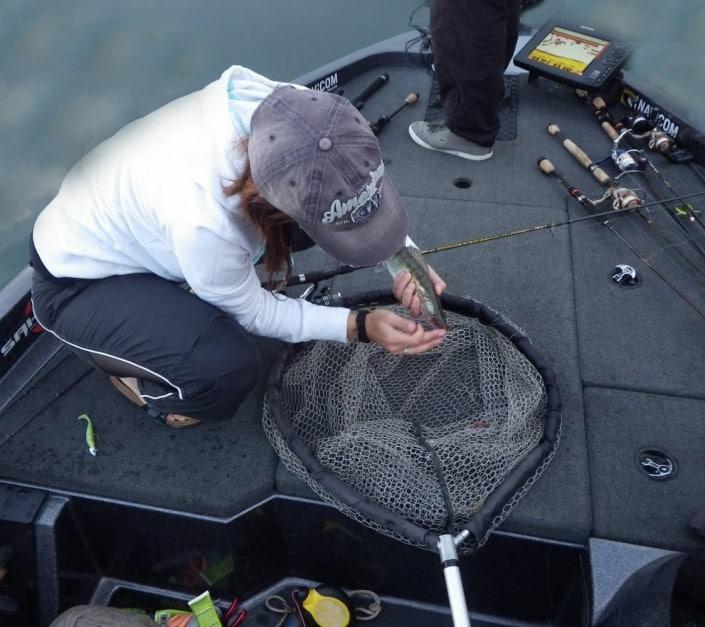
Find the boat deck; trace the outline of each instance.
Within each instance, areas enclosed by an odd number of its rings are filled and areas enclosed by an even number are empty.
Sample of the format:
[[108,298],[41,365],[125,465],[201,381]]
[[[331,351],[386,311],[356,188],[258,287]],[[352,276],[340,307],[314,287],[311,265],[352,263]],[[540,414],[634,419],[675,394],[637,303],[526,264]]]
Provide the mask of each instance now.
[[[593,221],[432,255],[428,260],[446,281],[450,292],[485,302],[523,329],[557,372],[563,401],[563,437],[553,462],[500,528],[505,531],[582,545],[590,536],[664,548],[691,549],[703,544],[688,532],[688,520],[705,506],[705,475],[702,471],[705,446],[705,319],[694,312],[603,226]],[[116,394],[105,377],[62,349],[31,381],[14,403],[0,415],[0,478],[14,482],[218,518],[230,518],[276,493],[317,498],[279,464],[261,428],[261,397],[266,374],[232,420],[177,432],[157,424]],[[411,90],[421,93],[420,102],[397,115],[380,136],[388,175],[393,179],[411,214],[411,237],[422,248],[579,216],[584,210],[535,167],[538,156],[548,156],[573,182],[595,197],[603,191],[544,129],[552,121],[595,158],[606,154],[609,144],[589,110],[567,91],[528,84],[525,73],[519,76],[517,139],[497,143],[494,159],[478,164],[421,149],[407,135],[407,124],[424,115],[432,80],[424,67],[381,65],[362,74],[343,86],[348,97],[358,92],[383,70],[390,74],[390,82],[368,101],[363,113],[370,121],[397,108]],[[705,282],[634,215],[612,223],[675,283],[705,310]],[[666,481],[652,481],[639,470],[634,457],[644,446],[665,449],[678,463],[678,474]],[[655,157],[656,164],[683,194],[702,190],[703,182],[694,167]],[[364,270],[335,280],[335,290],[347,295],[390,286],[388,274]],[[705,263],[658,207],[647,213],[698,267]],[[623,262],[636,268],[642,281],[635,289],[618,288],[608,279],[613,267]],[[319,250],[296,254],[296,270],[331,269],[336,263]],[[87,454],[82,413],[91,415],[97,435],[98,456]],[[263,363],[271,362],[279,347],[276,341],[262,340]],[[43,336],[33,350],[48,350],[53,339]],[[452,183],[462,176],[472,182],[465,190]],[[705,232],[692,231],[705,246]],[[705,210],[705,203],[696,198],[692,204]],[[638,178],[627,184],[640,188]]]

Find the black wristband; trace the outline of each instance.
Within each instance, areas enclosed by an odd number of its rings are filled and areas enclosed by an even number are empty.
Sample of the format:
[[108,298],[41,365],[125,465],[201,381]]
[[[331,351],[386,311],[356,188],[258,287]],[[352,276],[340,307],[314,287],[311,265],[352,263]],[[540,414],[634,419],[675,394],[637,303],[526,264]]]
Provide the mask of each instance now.
[[357,340],[360,342],[367,343],[371,342],[366,332],[365,320],[370,311],[366,309],[361,309],[357,311],[356,317],[357,335]]

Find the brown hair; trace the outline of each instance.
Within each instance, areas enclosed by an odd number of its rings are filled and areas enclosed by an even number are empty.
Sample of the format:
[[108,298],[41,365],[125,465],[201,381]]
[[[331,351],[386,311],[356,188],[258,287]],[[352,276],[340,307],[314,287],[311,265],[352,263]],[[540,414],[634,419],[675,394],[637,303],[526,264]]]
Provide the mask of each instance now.
[[[284,284],[291,274],[291,264],[290,255],[292,244],[293,227],[296,223],[292,218],[269,203],[260,193],[256,186],[252,176],[248,160],[241,175],[229,185],[225,186],[224,191],[227,196],[240,195],[241,206],[244,214],[251,220],[265,241],[264,267],[269,274],[267,284],[270,289],[276,287],[277,283]],[[243,152],[247,155],[247,139],[239,145]],[[277,282],[275,275],[284,273],[282,277]]]

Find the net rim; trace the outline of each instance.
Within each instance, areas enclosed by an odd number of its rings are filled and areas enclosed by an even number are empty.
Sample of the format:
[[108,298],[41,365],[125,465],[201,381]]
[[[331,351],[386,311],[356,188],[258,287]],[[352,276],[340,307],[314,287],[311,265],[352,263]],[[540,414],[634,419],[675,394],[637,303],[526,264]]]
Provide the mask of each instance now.
[[[500,515],[506,516],[506,508],[515,496],[553,454],[559,438],[561,423],[561,403],[556,374],[526,336],[499,313],[480,302],[468,298],[445,294],[440,298],[444,307],[457,314],[475,318],[485,325],[494,328],[509,340],[539,372],[546,390],[546,418],[544,432],[538,444],[517,463],[498,487],[493,490],[465,527],[471,537],[470,542],[479,546],[489,533]],[[438,545],[439,537],[373,501],[338,478],[333,472],[322,466],[297,434],[283,407],[280,385],[281,378],[292,354],[298,350],[297,345],[289,344],[275,362],[270,373],[265,392],[272,416],[286,445],[301,463],[312,479],[329,492],[331,496],[379,524],[435,551]],[[345,305],[351,309],[396,304],[397,300],[391,291],[376,291],[358,294],[345,300]]]

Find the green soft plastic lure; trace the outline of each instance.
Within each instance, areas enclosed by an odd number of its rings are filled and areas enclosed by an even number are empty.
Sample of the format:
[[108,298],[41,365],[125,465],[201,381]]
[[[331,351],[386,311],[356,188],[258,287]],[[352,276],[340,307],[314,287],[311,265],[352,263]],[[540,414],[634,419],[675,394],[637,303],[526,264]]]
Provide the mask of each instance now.
[[682,205],[676,206],[674,210],[677,215],[683,217],[688,217],[692,216],[695,211],[693,207],[690,203],[685,203]]
[[96,456],[97,452],[94,429],[91,419],[87,414],[83,414],[78,417],[78,420],[86,420],[86,430],[85,439],[91,455]]

